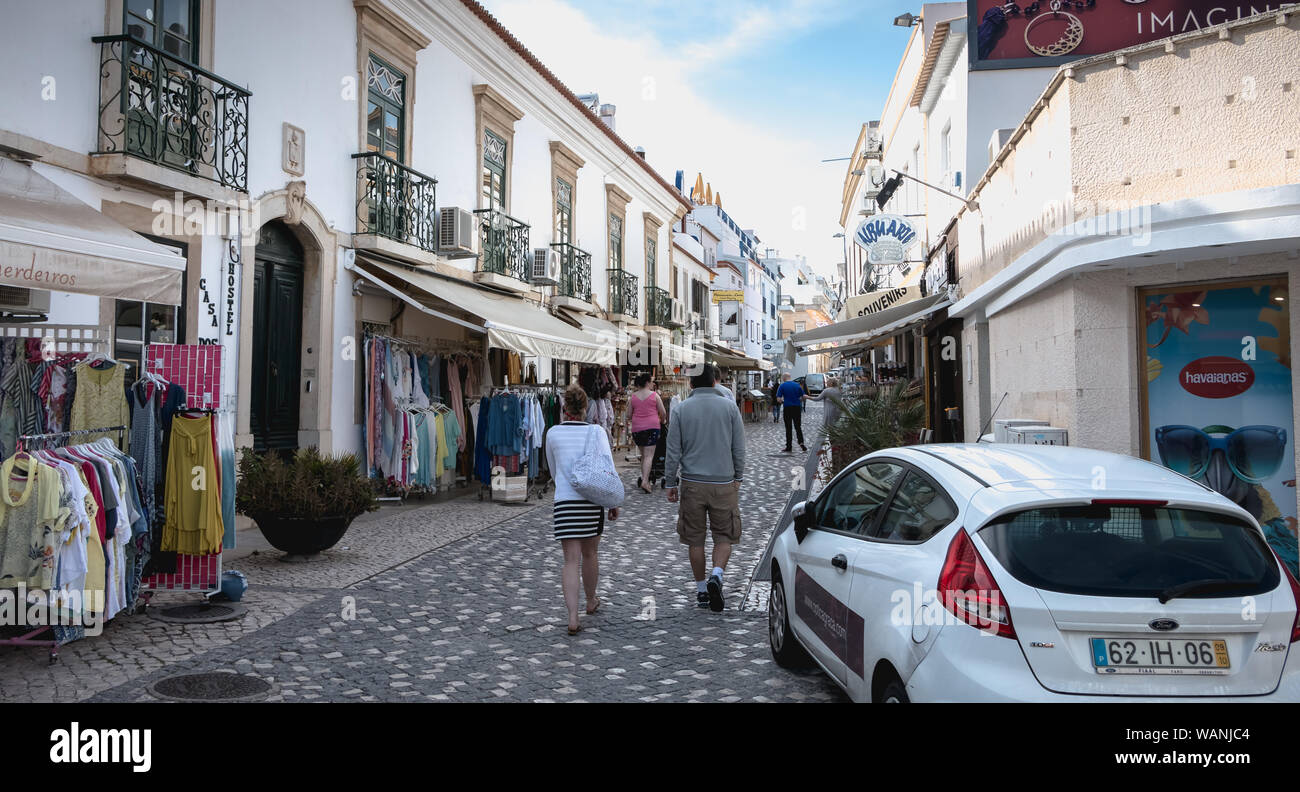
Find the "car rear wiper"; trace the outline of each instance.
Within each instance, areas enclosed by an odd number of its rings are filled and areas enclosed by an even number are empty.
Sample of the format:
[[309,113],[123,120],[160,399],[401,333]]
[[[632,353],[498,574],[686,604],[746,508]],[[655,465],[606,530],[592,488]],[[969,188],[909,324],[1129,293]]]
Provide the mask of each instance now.
[[1162,591],[1158,598],[1162,605],[1173,599],[1195,593],[1202,593],[1220,590],[1227,590],[1245,588],[1257,585],[1260,581],[1254,580],[1204,579],[1185,582],[1172,586]]

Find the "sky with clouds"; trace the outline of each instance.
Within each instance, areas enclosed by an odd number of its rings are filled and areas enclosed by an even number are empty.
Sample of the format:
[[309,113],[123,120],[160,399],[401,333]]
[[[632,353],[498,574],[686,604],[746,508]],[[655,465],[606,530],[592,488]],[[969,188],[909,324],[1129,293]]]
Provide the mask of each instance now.
[[823,159],[849,156],[862,124],[879,116],[910,31],[892,25],[893,17],[906,11],[919,12],[919,5],[871,0],[484,0],[484,5],[575,93],[598,93],[602,103],[616,104],[616,131],[632,145],[645,147],[649,162],[671,182],[677,169],[685,171],[688,191],[698,172],[721,194],[723,207],[742,227],[755,229],[764,247],[776,248],[784,256],[805,255],[817,271],[832,276],[843,257],[842,240],[836,240],[845,162],[821,163]]

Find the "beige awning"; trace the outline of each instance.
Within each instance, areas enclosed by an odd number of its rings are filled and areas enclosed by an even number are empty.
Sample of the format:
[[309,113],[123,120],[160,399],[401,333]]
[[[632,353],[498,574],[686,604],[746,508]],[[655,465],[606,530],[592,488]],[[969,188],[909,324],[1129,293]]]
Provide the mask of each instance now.
[[34,171],[31,166],[0,157],[0,284],[31,289],[67,292],[180,306],[186,259],[114,221]]
[[[415,307],[441,318],[448,318],[463,325],[464,321],[448,315],[447,311],[461,311],[482,320],[481,332],[486,331],[489,346],[513,351],[523,355],[599,365],[616,365],[618,351],[607,339],[570,325],[536,305],[521,298],[484,289],[471,284],[359,255],[351,268]],[[414,289],[423,296],[417,299],[402,289],[403,285]],[[444,308],[428,304],[427,297],[447,304]]]
[[800,350],[799,356],[810,356],[826,352],[837,352],[843,357],[850,357],[885,342],[894,336],[921,325],[933,314],[951,304],[951,300],[945,293],[898,307],[911,309],[901,317],[891,313],[892,320],[879,326],[846,345]]
[[738,352],[714,343],[704,342],[704,351],[712,361],[722,368],[745,370],[762,370],[762,363],[758,360],[746,356]]
[[800,351],[801,356],[826,351],[834,351],[834,346],[812,350],[806,349],[817,344],[828,344],[840,342],[854,342],[866,339],[879,331],[915,314],[926,315],[949,301],[947,294],[938,294],[896,305],[868,315],[859,316],[793,335],[790,340]]

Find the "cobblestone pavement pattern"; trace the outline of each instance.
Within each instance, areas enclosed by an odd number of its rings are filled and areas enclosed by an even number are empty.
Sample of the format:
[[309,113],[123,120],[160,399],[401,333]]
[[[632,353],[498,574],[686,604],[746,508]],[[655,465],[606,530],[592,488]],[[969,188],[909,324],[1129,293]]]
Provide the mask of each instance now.
[[[198,626],[166,624],[142,615],[118,618],[102,636],[64,646],[59,663],[47,667],[42,651],[0,650],[0,701],[154,701],[146,685],[171,674],[221,670],[252,674],[275,683],[271,701],[367,701],[840,701],[842,693],[819,672],[791,673],[772,663],[766,637],[766,588],[757,583],[745,598],[750,575],[782,510],[803,457],[781,454],[785,432],[770,420],[747,424],[748,464],[741,500],[745,531],[725,575],[726,612],[717,614],[695,607],[689,564],[675,534],[676,509],[657,488],[653,496],[636,491],[633,465],[622,470],[629,492],[622,519],[608,524],[600,549],[602,609],[583,619],[583,632],[568,637],[560,583],[560,549],[551,536],[549,496],[532,508],[480,502],[472,496],[395,514],[380,512],[360,518],[337,549],[312,563],[284,564],[270,553],[242,559],[234,565],[249,576],[248,615],[237,621]],[[820,423],[820,406],[813,406],[804,420],[810,437]],[[155,608],[177,598],[155,599]]]

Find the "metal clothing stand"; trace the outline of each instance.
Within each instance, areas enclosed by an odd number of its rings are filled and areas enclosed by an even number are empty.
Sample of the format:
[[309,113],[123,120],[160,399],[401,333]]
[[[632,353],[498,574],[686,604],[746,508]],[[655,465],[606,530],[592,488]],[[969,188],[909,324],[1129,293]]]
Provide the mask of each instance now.
[[[94,429],[23,435],[16,439],[16,453],[65,445],[68,439],[94,434],[105,435],[114,432],[119,432],[119,447],[127,430],[126,425]],[[15,637],[0,640],[0,646],[11,646],[20,647],[43,646],[48,647],[50,664],[57,662],[59,642],[54,636],[54,627],[59,625],[42,625]],[[48,631],[52,635],[46,639],[36,637]],[[47,602],[54,599],[46,592]],[[26,603],[15,603],[18,608]]]

